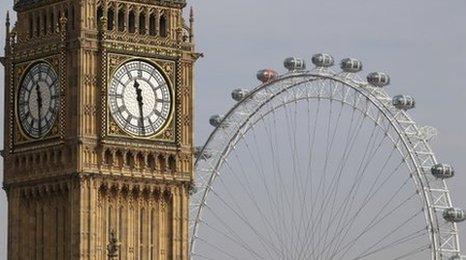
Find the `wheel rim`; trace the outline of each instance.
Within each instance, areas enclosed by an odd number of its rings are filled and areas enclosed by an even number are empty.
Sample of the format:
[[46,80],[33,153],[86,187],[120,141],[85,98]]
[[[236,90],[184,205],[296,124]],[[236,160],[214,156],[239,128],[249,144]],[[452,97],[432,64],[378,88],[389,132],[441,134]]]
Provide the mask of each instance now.
[[[314,99],[341,102],[356,109],[362,110],[360,101],[368,102],[370,106],[363,114],[373,121],[385,125],[387,131],[391,131],[388,135],[396,145],[396,149],[406,161],[406,168],[413,174],[411,179],[414,186],[414,190],[418,192],[426,225],[425,234],[429,242],[424,250],[429,250],[432,259],[438,259],[459,254],[459,249],[457,232],[455,224],[442,221],[441,216],[442,209],[452,206],[449,192],[444,181],[436,179],[429,174],[430,167],[437,163],[434,155],[420,129],[405,111],[394,108],[391,103],[391,99],[382,89],[374,87],[355,79],[349,74],[337,74],[321,70],[321,71],[290,73],[280,77],[276,80],[258,87],[229,111],[222,123],[228,122],[228,126],[219,126],[209,138],[201,153],[209,151],[214,155],[206,160],[197,160],[196,167],[198,180],[197,185],[198,191],[192,196],[191,215],[191,257],[199,256],[208,257],[197,252],[196,243],[200,241],[207,243],[199,234],[199,227],[208,225],[207,220],[203,220],[204,211],[208,208],[208,198],[214,190],[216,180],[232,150],[254,125],[254,120],[260,113],[265,114],[262,109],[274,102],[285,92],[290,103],[303,99]],[[315,253],[311,257],[323,257],[323,254]],[[291,256],[298,260],[303,254]],[[252,258],[261,258],[253,254]],[[331,258],[331,253],[324,256]],[[275,111],[272,105],[270,111]],[[356,102],[354,98],[361,99]],[[384,117],[384,122],[380,121]]]

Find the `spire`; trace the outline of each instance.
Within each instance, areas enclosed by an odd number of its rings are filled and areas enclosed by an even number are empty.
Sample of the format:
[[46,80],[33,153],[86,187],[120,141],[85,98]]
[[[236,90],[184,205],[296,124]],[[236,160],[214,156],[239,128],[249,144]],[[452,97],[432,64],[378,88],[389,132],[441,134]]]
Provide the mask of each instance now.
[[9,35],[10,31],[10,16],[9,11],[7,11],[6,16],[6,32],[7,36]]
[[194,41],[194,13],[193,6],[191,6],[190,9],[190,16],[189,20],[190,24],[190,33],[189,38],[191,43],[195,42]]
[[6,41],[5,48],[8,49],[10,45],[10,16],[9,11],[7,11],[6,18]]
[[10,25],[10,16],[9,11],[7,11],[6,18],[6,24],[8,28]]
[[190,22],[193,22],[194,20],[194,13],[193,6],[191,6],[190,9]]

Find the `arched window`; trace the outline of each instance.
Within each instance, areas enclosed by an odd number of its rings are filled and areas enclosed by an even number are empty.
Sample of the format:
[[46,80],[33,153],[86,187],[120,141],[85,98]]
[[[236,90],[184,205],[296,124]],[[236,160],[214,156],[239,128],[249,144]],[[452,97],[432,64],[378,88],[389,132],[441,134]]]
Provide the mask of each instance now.
[[48,30],[48,23],[47,14],[45,10],[43,11],[42,12],[42,22],[43,28],[42,30],[43,34],[47,34]]
[[170,171],[176,171],[176,160],[174,156],[172,155],[171,155],[168,160],[168,164]]
[[41,20],[39,15],[37,15],[36,18],[36,36],[39,36],[41,32]]
[[29,16],[29,38],[31,38],[35,35],[33,34],[34,32],[34,23],[33,18],[31,13]]
[[96,23],[98,27],[100,26],[103,16],[103,10],[102,6],[99,6],[97,9],[96,19]]
[[107,28],[107,29],[111,31],[112,30],[114,29],[114,11],[111,7],[108,11]]
[[149,33],[151,36],[155,36],[157,33],[156,21],[156,17],[154,13],[152,13],[150,14],[149,25]]
[[75,28],[75,11],[74,6],[71,6],[70,11],[70,18],[69,22],[71,30],[74,30]]
[[157,162],[160,171],[162,172],[166,171],[166,166],[165,157],[163,155],[159,155],[158,158],[158,164]]
[[126,155],[125,161],[125,165],[130,168],[134,167],[134,158],[132,153],[131,152],[127,152]]
[[119,149],[116,153],[116,161],[119,167],[122,167],[124,163],[124,160],[122,152]]
[[138,153],[137,157],[137,161],[138,167],[143,168],[145,167],[145,158],[143,154],[142,153]]
[[139,33],[142,34],[146,34],[146,17],[144,13],[142,12],[140,13],[139,22]]
[[161,37],[167,37],[168,35],[167,20],[165,16],[166,15],[162,15],[160,19],[159,28],[160,26],[159,31]]
[[69,15],[69,11],[70,10],[66,9],[64,11],[64,16],[66,19],[66,25],[65,25],[68,29],[70,24]]
[[120,31],[124,31],[125,23],[125,14],[123,9],[120,9],[118,12],[118,30]]
[[148,159],[148,167],[152,170],[156,169],[155,168],[155,159],[153,154],[149,154]]
[[106,150],[104,156],[104,163],[107,165],[113,165],[113,158],[112,154],[110,150]]
[[54,10],[52,10],[54,9],[50,10],[50,19],[49,19],[51,31],[53,34],[56,30],[56,22],[54,14]]
[[128,31],[131,33],[135,33],[136,30],[135,25],[135,14],[133,10],[131,10],[129,14],[128,21]]

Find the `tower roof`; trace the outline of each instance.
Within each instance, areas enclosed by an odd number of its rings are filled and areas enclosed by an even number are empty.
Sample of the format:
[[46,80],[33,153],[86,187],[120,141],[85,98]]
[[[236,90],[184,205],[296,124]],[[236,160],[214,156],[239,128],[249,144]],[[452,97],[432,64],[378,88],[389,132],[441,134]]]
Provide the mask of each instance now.
[[[52,2],[57,2],[60,0],[14,0],[14,5],[15,9],[21,9],[27,6],[32,5],[40,5]],[[160,3],[161,4],[182,4],[184,7],[186,4],[186,0],[152,0],[151,2],[154,4]],[[138,2],[142,0],[140,0],[133,0],[131,1]],[[144,1],[145,4],[148,1]]]

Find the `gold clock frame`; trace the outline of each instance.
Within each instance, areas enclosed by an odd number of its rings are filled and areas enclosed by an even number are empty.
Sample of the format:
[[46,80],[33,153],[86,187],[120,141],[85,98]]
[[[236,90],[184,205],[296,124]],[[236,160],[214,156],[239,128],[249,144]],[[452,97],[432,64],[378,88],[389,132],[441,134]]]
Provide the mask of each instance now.
[[[176,96],[177,89],[176,78],[176,62],[172,60],[133,56],[115,53],[108,53],[105,75],[105,80],[104,89],[102,89],[103,100],[105,100],[102,111],[103,117],[104,117],[102,121],[105,125],[105,137],[128,138],[149,141],[169,142],[174,143],[176,140],[176,120],[174,120],[177,105]],[[170,94],[171,104],[169,115],[166,121],[159,131],[149,136],[137,136],[119,127],[117,123],[114,120],[110,110],[108,91],[113,75],[120,67],[129,62],[138,60],[146,62],[152,65],[161,73],[162,77],[166,80]]]
[[[14,71],[15,78],[14,87],[14,124],[13,128],[14,134],[14,144],[19,145],[28,144],[40,141],[48,141],[58,139],[61,137],[59,126],[62,124],[60,122],[62,117],[61,114],[64,113],[62,100],[63,90],[62,81],[60,73],[60,59],[59,55],[54,55],[48,57],[15,64]],[[21,124],[18,111],[18,99],[19,91],[26,75],[32,67],[40,63],[47,63],[53,68],[58,77],[60,95],[60,99],[58,102],[58,109],[55,121],[51,129],[43,137],[35,138],[26,133]]]

